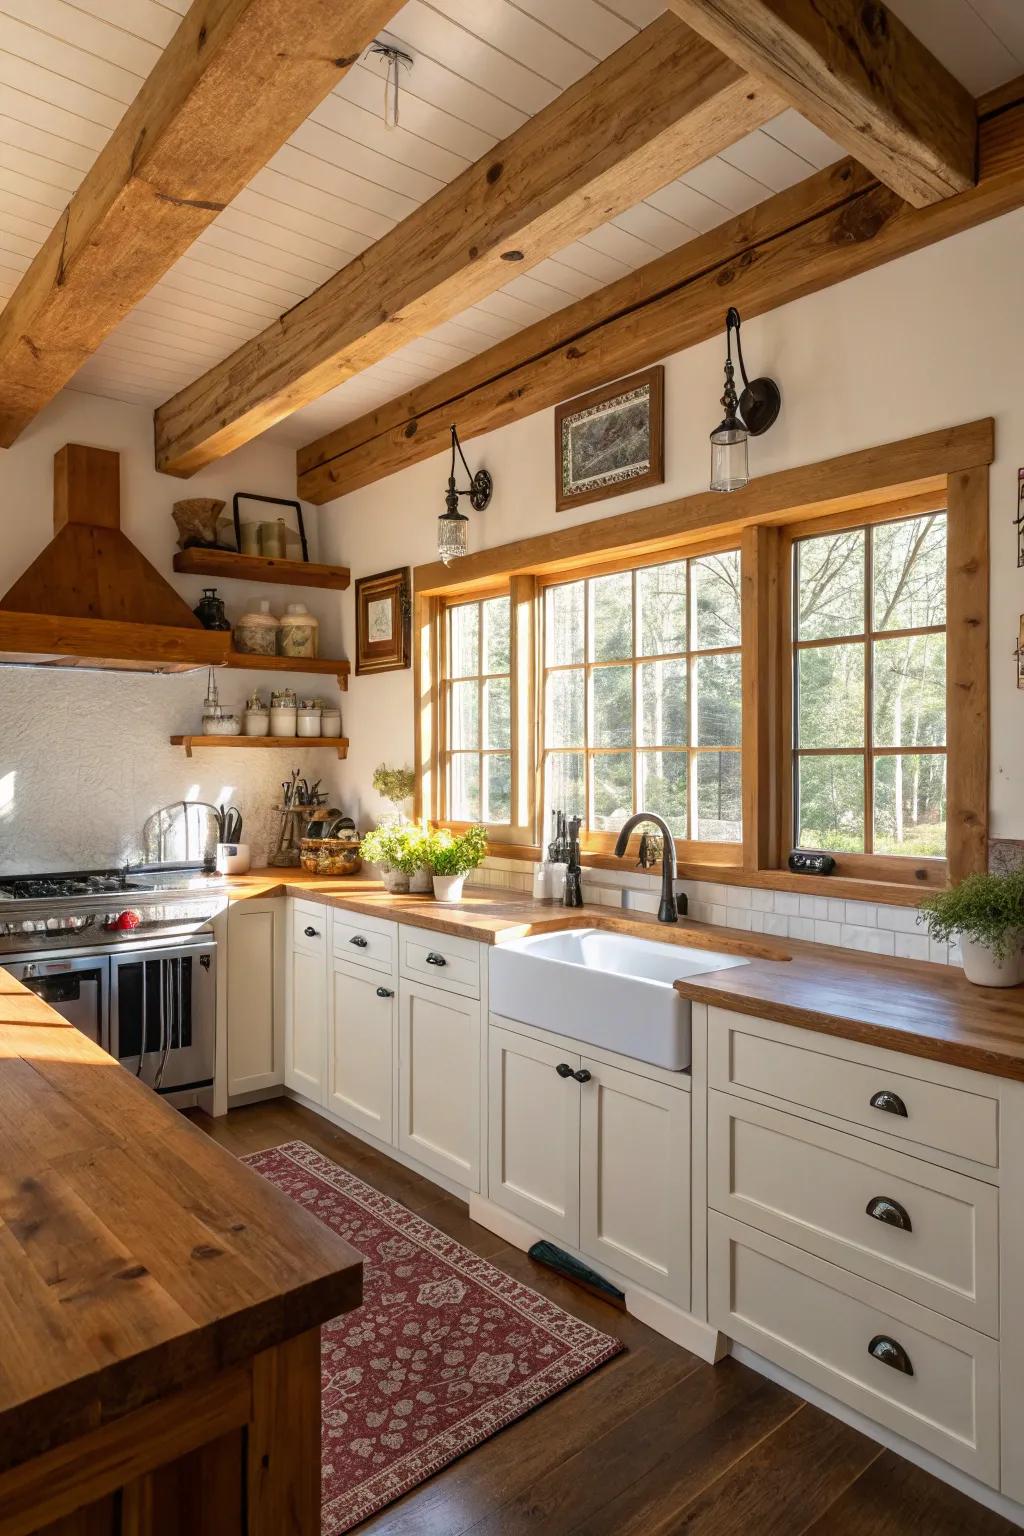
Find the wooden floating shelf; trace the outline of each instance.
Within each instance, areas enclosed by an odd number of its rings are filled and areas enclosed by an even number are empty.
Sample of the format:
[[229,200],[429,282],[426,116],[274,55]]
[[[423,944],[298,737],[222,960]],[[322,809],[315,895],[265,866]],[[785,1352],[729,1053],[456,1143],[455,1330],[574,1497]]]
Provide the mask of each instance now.
[[315,587],[342,591],[350,586],[351,573],[347,567],[270,557],[246,555],[230,551],[192,547],[174,554],[173,567],[177,573],[295,586]]
[[305,737],[258,737],[211,735],[175,735],[170,738],[170,744],[184,746],[187,757],[191,757],[194,748],[290,748],[294,750],[304,750],[308,748],[336,748],[338,759],[344,759],[347,755],[349,742],[347,738]]
[[301,658],[253,654],[230,650],[225,661],[229,668],[264,671],[277,671],[299,674],[322,674],[335,676],[341,691],[347,691],[350,665],[347,659]]

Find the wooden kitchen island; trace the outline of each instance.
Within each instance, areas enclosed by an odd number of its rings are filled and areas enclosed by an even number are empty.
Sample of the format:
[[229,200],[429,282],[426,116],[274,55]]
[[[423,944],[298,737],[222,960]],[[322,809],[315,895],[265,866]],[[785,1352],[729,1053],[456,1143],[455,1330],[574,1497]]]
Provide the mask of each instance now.
[[361,1302],[362,1260],[342,1240],[212,1142],[8,975],[0,971],[0,1536],[320,1536],[320,1324]]

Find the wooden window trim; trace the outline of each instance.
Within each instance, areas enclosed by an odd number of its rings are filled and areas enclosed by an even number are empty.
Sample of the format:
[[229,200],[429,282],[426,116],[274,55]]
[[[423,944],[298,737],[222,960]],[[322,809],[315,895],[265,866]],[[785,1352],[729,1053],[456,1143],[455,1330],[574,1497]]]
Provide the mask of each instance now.
[[[995,453],[991,418],[762,477],[729,498],[704,492],[481,551],[448,568],[430,563],[414,572],[415,807],[417,816],[436,823],[440,805],[437,730],[439,627],[445,601],[510,590],[513,596],[513,711],[519,726],[513,766],[518,823],[507,839],[491,838],[491,854],[529,860],[542,857],[543,829],[538,828],[540,790],[538,609],[544,585],[739,546],[741,551],[743,681],[742,685],[743,845],[676,844],[681,877],[914,906],[935,886],[914,876],[915,861],[897,856],[851,856],[843,872],[827,877],[794,876],[786,867],[784,745],[789,740],[784,695],[785,532],[798,526],[800,536],[943,508],[947,511],[947,856],[945,876],[951,883],[987,866],[989,778],[989,610],[988,523],[989,466]],[[585,867],[632,868],[601,847],[583,854]]]

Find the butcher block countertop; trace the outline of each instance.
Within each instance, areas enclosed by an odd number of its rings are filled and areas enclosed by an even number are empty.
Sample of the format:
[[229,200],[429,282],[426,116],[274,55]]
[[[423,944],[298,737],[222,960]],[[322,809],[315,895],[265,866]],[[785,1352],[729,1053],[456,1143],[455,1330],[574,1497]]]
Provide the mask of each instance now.
[[1006,989],[980,988],[968,983],[959,968],[888,958],[794,940],[783,940],[681,919],[677,925],[662,925],[651,915],[598,906],[569,909],[519,893],[469,888],[461,904],[445,905],[424,896],[393,896],[379,882],[361,878],[321,879],[297,871],[267,870],[232,879],[232,899],[290,893],[358,913],[386,918],[495,945],[522,935],[586,927],[634,934],[660,941],[748,956],[750,963],[676,981],[677,991],[692,1000],[1003,1077],[1024,1081],[1024,985]]
[[342,1240],[207,1137],[5,972],[0,971],[0,1472],[27,1461],[307,1332],[361,1301],[361,1259]]

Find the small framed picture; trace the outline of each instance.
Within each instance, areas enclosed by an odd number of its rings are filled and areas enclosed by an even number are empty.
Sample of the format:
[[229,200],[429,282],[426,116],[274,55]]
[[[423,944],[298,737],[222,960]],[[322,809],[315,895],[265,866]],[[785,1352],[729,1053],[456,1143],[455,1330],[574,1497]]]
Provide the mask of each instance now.
[[660,364],[560,405],[555,412],[556,511],[664,482],[664,371]]
[[411,600],[410,569],[405,567],[358,579],[355,585],[356,609],[356,675],[407,668],[410,664]]

